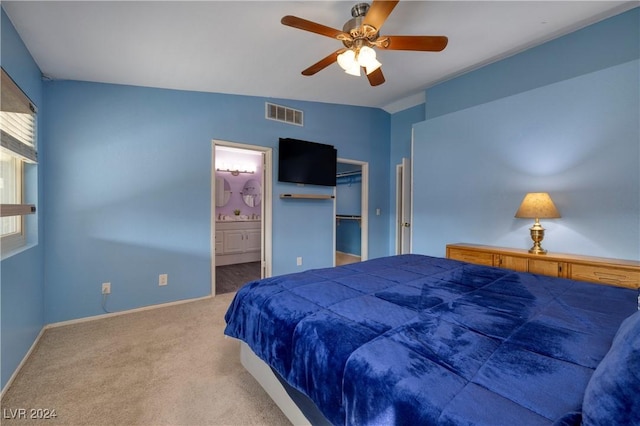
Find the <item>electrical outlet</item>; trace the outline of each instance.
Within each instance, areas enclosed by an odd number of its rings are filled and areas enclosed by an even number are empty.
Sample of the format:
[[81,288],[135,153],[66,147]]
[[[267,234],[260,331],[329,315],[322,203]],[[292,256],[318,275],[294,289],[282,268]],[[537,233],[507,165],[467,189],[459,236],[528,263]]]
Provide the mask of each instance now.
[[104,282],[106,283],[102,283],[102,294],[110,294],[111,292],[111,283],[109,282]]
[[298,257],[297,256],[296,261],[297,266],[301,266],[303,263],[302,257]]
[[168,283],[168,274],[160,274],[159,276],[158,285],[161,286],[166,286]]

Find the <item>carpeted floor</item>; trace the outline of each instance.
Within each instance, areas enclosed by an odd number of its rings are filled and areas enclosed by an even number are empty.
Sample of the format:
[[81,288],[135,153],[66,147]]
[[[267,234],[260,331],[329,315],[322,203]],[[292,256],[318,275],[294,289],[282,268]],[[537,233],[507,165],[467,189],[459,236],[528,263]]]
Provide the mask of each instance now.
[[[2,400],[3,425],[285,425],[290,423],[259,385],[239,363],[239,342],[223,336],[224,314],[235,293],[227,293],[214,298],[51,329],[47,330],[31,356]],[[30,409],[54,410],[57,417],[47,420],[29,420]],[[26,408],[27,419],[10,419],[10,414]]]

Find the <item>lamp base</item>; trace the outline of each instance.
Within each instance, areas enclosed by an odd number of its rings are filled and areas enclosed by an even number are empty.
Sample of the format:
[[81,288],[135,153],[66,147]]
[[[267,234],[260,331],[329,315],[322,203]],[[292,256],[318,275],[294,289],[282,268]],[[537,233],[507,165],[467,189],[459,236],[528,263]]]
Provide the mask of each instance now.
[[532,247],[528,250],[529,253],[543,255],[547,253],[547,251],[541,247],[541,242],[544,237],[544,229],[539,222],[537,218],[535,222],[530,229],[531,238],[534,243]]
[[527,251],[529,252],[529,253],[542,255],[547,254],[547,250],[540,248],[542,247],[536,247],[535,245]]

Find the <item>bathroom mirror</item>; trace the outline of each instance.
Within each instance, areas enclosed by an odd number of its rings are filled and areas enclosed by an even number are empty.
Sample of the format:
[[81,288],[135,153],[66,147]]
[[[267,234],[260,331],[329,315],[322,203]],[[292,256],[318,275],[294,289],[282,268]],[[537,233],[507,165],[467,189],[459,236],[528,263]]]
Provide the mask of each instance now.
[[216,188],[215,203],[216,207],[220,207],[224,206],[228,203],[231,196],[231,189],[230,185],[228,181],[222,177],[216,176]]
[[259,182],[255,179],[250,179],[246,181],[246,182],[242,190],[242,198],[245,204],[250,207],[255,207],[259,205],[261,201],[261,186]]

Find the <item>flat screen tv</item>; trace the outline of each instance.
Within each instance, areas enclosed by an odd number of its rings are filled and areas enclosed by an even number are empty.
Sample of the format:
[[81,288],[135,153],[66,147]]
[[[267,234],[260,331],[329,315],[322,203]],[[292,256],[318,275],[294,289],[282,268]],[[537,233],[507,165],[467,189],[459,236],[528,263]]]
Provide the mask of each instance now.
[[281,182],[287,182],[327,186],[336,186],[337,149],[330,145],[287,138],[279,138],[279,155],[278,180]]

